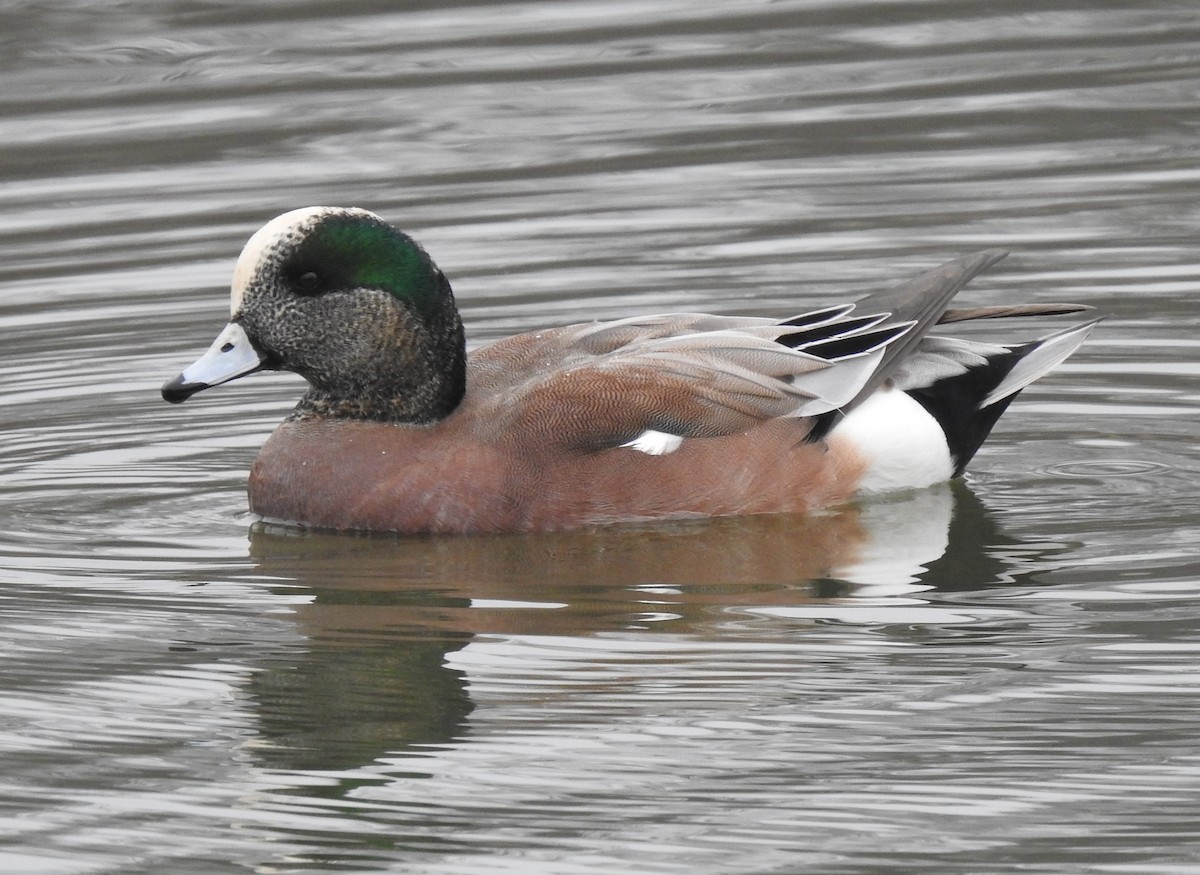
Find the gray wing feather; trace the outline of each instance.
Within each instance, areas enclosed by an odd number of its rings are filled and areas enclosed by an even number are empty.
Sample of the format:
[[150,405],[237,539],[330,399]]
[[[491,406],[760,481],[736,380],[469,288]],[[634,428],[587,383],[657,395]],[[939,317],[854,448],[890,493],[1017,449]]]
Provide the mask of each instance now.
[[858,308],[889,312],[893,321],[912,321],[915,327],[887,348],[877,372],[871,376],[848,407],[860,402],[891,376],[893,370],[905,360],[942,316],[952,298],[977,274],[1006,256],[1008,252],[998,249],[983,251],[954,260],[891,289],[864,297],[857,302]]

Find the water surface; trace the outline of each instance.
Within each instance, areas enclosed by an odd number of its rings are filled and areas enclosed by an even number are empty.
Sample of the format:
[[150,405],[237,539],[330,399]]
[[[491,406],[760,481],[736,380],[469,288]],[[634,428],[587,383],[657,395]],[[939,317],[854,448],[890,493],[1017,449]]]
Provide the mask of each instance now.
[[[1182,4],[864,2],[406,4],[314,3],[10,4],[0,15],[0,332],[0,403],[5,425],[0,476],[0,870],[43,875],[253,872],[606,873],[1191,872],[1200,854],[1200,750],[1195,741],[1200,633],[1197,392],[1200,21]],[[876,288],[972,250],[1001,245],[1014,254],[971,284],[966,302],[1080,300],[1110,315],[1091,343],[1012,406],[962,484],[823,515],[692,522],[540,536],[466,539],[337,537],[262,525],[246,513],[244,477],[259,445],[303,390],[298,377],[256,377],[168,407],[157,387],[205,348],[224,321],[231,264],[246,237],[275,213],[316,202],[369,207],[418,236],[452,279],[472,344],[547,324],[677,309],[779,316]],[[985,328],[1026,338],[1053,324]]]

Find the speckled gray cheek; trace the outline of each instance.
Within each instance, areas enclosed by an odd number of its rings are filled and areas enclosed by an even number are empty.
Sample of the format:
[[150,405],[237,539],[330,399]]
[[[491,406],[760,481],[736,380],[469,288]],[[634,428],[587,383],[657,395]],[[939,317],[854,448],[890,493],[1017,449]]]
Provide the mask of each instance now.
[[233,316],[243,323],[265,342],[272,326],[283,326],[289,324],[289,314],[294,314],[297,309],[282,280],[280,270],[288,254],[305,235],[292,229],[279,236],[258,255],[253,274],[247,278],[241,292],[239,304]]
[[256,281],[247,288],[241,309],[236,318],[243,325],[252,341],[268,354],[277,366],[290,370],[301,363],[297,360],[307,344],[307,339],[296,332],[296,326],[304,324],[304,315],[295,298],[281,292],[275,284],[267,281]]

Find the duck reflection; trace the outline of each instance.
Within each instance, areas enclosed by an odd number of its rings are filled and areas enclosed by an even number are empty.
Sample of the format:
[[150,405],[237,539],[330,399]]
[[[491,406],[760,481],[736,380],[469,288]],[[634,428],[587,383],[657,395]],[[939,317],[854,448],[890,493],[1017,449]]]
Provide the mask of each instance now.
[[368,762],[386,753],[447,742],[461,734],[472,707],[463,674],[447,665],[446,656],[482,634],[587,636],[642,627],[666,633],[716,637],[732,613],[919,591],[976,589],[1002,582],[1007,562],[998,556],[1015,543],[1001,535],[971,490],[958,483],[893,500],[811,516],[770,515],[522,536],[388,538],[311,533],[258,524],[251,531],[251,554],[260,571],[293,592],[301,586],[313,599],[294,611],[308,648],[256,674],[250,686],[261,720],[262,742],[253,749],[271,768],[338,769]]

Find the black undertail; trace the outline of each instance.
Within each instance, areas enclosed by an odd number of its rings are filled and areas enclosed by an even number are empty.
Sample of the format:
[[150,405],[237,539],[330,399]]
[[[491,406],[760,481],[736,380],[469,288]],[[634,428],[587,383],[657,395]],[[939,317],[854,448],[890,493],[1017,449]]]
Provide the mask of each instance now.
[[937,381],[930,386],[907,390],[908,394],[924,407],[943,429],[955,467],[954,476],[961,475],[1000,417],[1020,391],[1015,392],[984,407],[980,406],[989,393],[999,385],[1022,357],[1038,344],[1032,343],[1016,347],[1008,351],[989,356],[986,363],[972,367],[964,373]]

